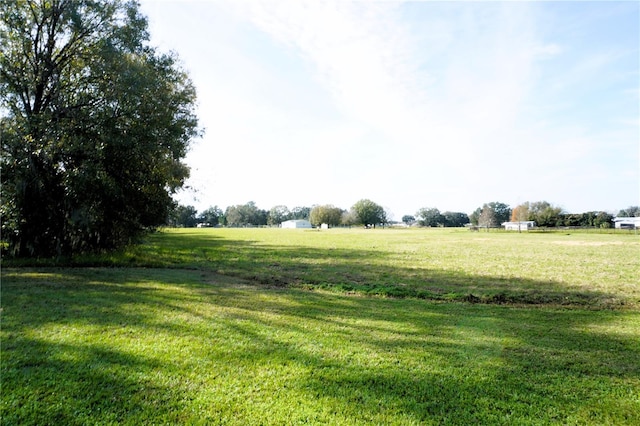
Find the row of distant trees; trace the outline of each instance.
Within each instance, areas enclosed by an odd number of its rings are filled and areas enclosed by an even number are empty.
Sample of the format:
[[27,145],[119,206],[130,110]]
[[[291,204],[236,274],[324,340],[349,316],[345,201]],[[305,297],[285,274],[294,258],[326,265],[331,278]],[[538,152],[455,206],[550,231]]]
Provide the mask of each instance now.
[[[353,226],[360,225],[369,227],[384,226],[390,223],[389,214],[382,206],[368,199],[357,201],[349,210],[329,205],[316,205],[309,207],[295,207],[291,209],[283,205],[277,205],[268,210],[261,209],[252,201],[245,204],[229,206],[224,210],[217,206],[210,207],[200,213],[192,206],[176,206],[169,218],[169,225],[177,227],[194,227],[199,225],[240,227],[247,226],[278,226],[285,221],[295,219],[309,220],[315,227],[324,224],[331,226]],[[469,224],[482,227],[498,227],[505,221],[535,221],[537,226],[548,227],[574,226],[579,227],[600,227],[605,228],[611,226],[613,215],[603,211],[594,211],[576,214],[566,212],[560,207],[544,201],[522,203],[512,209],[508,204],[500,202],[485,203],[470,214],[450,211],[441,212],[436,207],[425,207],[420,209],[413,215],[403,215],[402,222],[409,226],[438,227],[462,227]],[[626,209],[620,210],[617,216],[632,217],[640,217],[640,206],[632,206]]]
[[369,227],[383,226],[388,223],[387,213],[383,207],[368,199],[363,199],[355,203],[348,211],[331,205],[315,205],[311,207],[296,207],[291,209],[283,205],[277,205],[268,210],[261,209],[252,201],[242,205],[235,205],[227,207],[224,211],[218,206],[211,207],[199,213],[193,206],[187,206],[177,205],[169,217],[168,225],[178,227],[194,227],[200,224],[207,226],[228,226],[232,227],[255,226],[279,226],[283,221],[300,219],[309,220],[315,227],[324,224],[331,226],[344,226],[361,225]]
[[[565,213],[560,207],[554,206],[547,202],[543,201],[541,202],[527,202],[519,205],[512,210],[511,217],[511,221],[535,221],[537,226],[544,227],[559,227],[564,226],[593,227],[606,228],[611,226],[614,216],[608,212],[600,211],[594,211],[576,214]],[[632,217],[636,215],[640,216],[640,207],[634,206],[619,212],[617,216]]]

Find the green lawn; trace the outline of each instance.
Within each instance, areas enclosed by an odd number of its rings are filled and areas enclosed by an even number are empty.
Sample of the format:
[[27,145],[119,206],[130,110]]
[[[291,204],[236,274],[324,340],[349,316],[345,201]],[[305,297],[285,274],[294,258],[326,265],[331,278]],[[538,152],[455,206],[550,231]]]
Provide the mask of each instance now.
[[152,236],[145,244],[110,258],[80,259],[81,264],[108,265],[125,264],[152,267],[186,267],[209,270],[224,275],[249,279],[264,285],[279,287],[319,288],[396,297],[409,297],[439,300],[475,300],[493,303],[506,302],[532,304],[565,304],[613,307],[623,305],[640,306],[640,288],[638,284],[640,272],[640,238],[634,234],[525,234],[498,232],[473,232],[457,229],[429,230],[391,230],[333,229],[328,231],[265,229],[195,229],[191,230],[172,230]]
[[640,239],[632,234],[516,234],[437,230],[331,230],[327,231],[202,229],[186,231],[169,231],[153,235],[142,245],[117,254],[73,259],[74,267],[4,267],[2,271],[1,424],[551,424],[640,424]]

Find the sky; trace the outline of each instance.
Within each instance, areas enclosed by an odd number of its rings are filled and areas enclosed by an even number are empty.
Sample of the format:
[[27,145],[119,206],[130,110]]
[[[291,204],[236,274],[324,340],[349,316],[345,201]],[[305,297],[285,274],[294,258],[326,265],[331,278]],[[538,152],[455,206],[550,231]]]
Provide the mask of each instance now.
[[470,213],[487,202],[498,201],[514,207],[526,201],[547,201],[572,213],[600,210],[614,212],[640,202],[640,3],[635,1],[532,1],[486,2],[430,1],[142,0],[141,12],[148,17],[152,45],[162,52],[175,51],[198,92],[197,114],[205,136],[194,141],[185,160],[192,170],[187,189],[178,194],[178,200],[201,211],[211,206],[225,207],[252,201],[261,209],[329,204],[346,209],[365,197],[384,207],[396,221],[425,207]]

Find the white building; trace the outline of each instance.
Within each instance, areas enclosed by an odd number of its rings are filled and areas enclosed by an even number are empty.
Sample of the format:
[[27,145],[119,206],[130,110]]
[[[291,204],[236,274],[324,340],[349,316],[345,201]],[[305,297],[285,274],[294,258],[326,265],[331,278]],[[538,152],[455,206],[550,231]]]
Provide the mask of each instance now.
[[526,231],[535,227],[535,222],[533,221],[521,221],[519,222],[506,222],[502,223],[502,226],[504,226],[505,230],[512,231]]
[[640,217],[617,217],[613,219],[614,225],[616,229],[640,229]]
[[292,229],[296,228],[307,229],[313,228],[312,227],[311,223],[307,220],[289,220],[281,223],[282,228]]

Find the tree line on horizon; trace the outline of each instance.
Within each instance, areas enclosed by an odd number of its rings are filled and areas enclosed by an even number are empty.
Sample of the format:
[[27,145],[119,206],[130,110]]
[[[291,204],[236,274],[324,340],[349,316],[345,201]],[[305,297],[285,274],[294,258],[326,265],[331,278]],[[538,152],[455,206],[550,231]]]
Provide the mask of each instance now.
[[[354,204],[349,210],[329,205],[298,206],[291,209],[284,205],[277,205],[268,210],[260,209],[253,201],[243,204],[229,206],[224,210],[216,205],[199,212],[192,206],[177,205],[168,218],[167,225],[174,227],[219,226],[237,227],[258,226],[279,226],[286,220],[307,220],[314,226],[325,224],[331,227],[359,225],[369,227],[383,226],[395,223],[402,223],[408,226],[437,227],[463,227],[469,225],[491,228],[499,227],[504,222],[534,221],[538,227],[593,227],[604,228],[611,227],[614,215],[604,211],[593,211],[581,213],[567,213],[561,208],[546,201],[526,202],[512,208],[507,204],[500,202],[491,202],[483,204],[471,213],[442,211],[434,207],[422,207],[413,215],[404,215],[400,222],[394,222],[389,219],[389,215],[382,206],[368,199],[363,199]],[[640,217],[640,206],[631,206],[618,212],[617,217]]]

